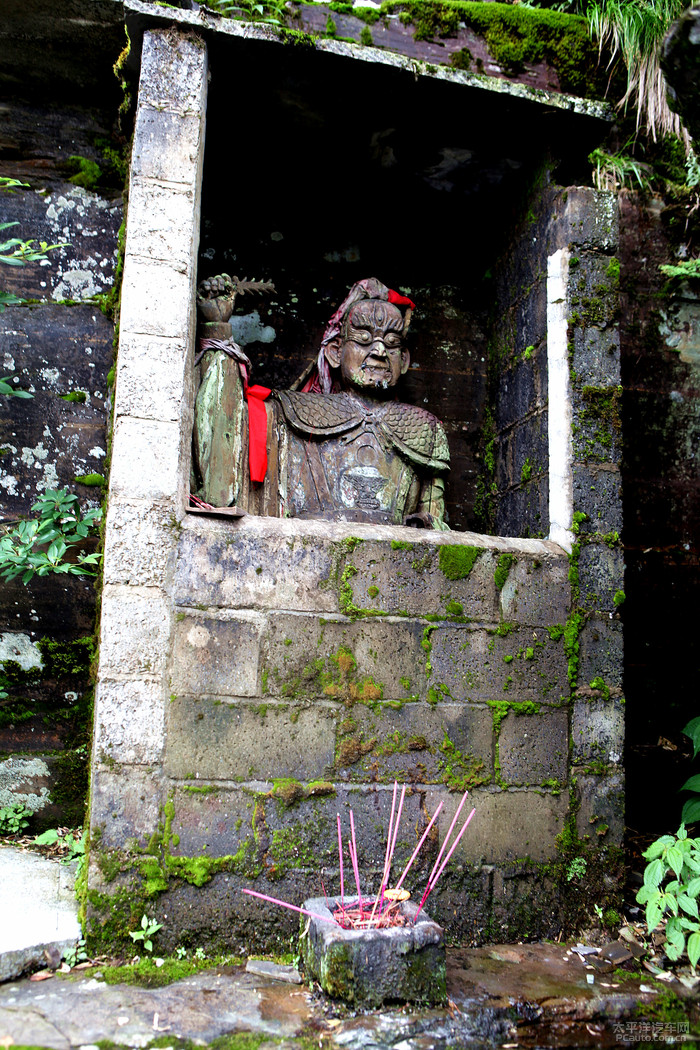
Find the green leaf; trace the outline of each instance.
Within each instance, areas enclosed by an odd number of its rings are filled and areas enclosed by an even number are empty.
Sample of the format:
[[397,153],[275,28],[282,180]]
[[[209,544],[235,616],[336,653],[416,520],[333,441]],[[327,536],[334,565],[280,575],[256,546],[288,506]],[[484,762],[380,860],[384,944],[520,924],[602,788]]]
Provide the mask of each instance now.
[[650,900],[647,904],[645,916],[648,930],[651,933],[659,924],[662,918],[664,911],[664,907],[659,903]]
[[693,744],[694,750],[693,758],[695,758],[700,750],[700,716],[698,716],[689,721],[682,731],[684,735],[688,736]]
[[55,829],[49,829],[34,839],[34,843],[38,845],[51,845],[58,841],[59,837],[58,831]]
[[678,877],[680,875],[683,865],[684,859],[682,851],[676,846],[672,846],[667,850],[665,859],[667,863]]
[[687,946],[687,953],[692,967],[695,968],[700,957],[700,933],[695,932],[689,936]]
[[644,885],[656,887],[660,884],[664,876],[666,869],[664,862],[657,858],[647,865],[644,874]]
[[642,854],[645,859],[651,861],[661,856],[666,848],[673,845],[676,842],[673,836],[667,835],[661,837],[656,841]]
[[688,779],[679,790],[680,791],[690,790],[700,794],[700,774],[695,774]]
[[697,877],[690,880],[686,887],[686,893],[693,898],[697,897],[700,892],[700,878]]
[[700,796],[696,796],[688,799],[683,806],[682,815],[684,822],[690,824],[700,820]]
[[676,918],[671,918],[668,922],[665,930],[667,941],[680,948],[681,952],[684,948],[685,942],[685,935],[682,928],[680,920]]
[[667,943],[665,947],[666,954],[671,961],[677,961],[680,957],[682,953],[683,948],[676,945]]
[[698,905],[696,900],[688,895],[680,893],[678,897],[678,902],[680,906],[687,914],[698,918]]

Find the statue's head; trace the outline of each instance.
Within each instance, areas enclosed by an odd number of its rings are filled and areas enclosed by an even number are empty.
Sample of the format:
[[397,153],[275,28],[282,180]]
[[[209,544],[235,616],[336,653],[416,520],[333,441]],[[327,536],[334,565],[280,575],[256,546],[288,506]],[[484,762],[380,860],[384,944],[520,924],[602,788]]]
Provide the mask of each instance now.
[[394,387],[409,367],[410,356],[403,346],[404,314],[396,305],[381,299],[365,299],[352,304],[343,321],[340,334],[325,345],[325,357],[331,368],[340,370],[341,386],[354,388],[367,393],[381,393]]

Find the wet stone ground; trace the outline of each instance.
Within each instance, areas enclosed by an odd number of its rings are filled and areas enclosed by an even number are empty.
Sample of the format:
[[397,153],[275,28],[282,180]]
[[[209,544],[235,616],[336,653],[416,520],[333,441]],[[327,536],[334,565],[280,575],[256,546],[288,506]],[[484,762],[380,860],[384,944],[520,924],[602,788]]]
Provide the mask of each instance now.
[[591,985],[585,959],[554,943],[451,950],[448,954],[448,1007],[421,1011],[400,1007],[351,1016],[341,1005],[288,980],[280,980],[239,967],[220,967],[157,989],[105,984],[90,970],[40,981],[18,980],[0,985],[0,1047],[24,1046],[66,1050],[99,1046],[150,1047],[211,1046],[220,1050],[311,1050],[312,1046],[327,1050],[435,1050],[505,1048],[656,1046],[695,1040],[698,999],[685,992],[682,1004],[672,1000],[667,987],[650,978],[594,972]]

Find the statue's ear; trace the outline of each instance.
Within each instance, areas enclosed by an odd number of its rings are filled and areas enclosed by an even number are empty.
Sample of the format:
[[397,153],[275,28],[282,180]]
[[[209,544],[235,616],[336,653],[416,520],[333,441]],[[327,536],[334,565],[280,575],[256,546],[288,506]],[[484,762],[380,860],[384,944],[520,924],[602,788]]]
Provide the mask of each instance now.
[[324,351],[326,359],[332,368],[336,368],[340,367],[341,353],[341,340],[340,336],[336,336],[326,344]]
[[401,375],[404,375],[407,371],[410,365],[410,353],[406,350],[402,348],[401,357]]

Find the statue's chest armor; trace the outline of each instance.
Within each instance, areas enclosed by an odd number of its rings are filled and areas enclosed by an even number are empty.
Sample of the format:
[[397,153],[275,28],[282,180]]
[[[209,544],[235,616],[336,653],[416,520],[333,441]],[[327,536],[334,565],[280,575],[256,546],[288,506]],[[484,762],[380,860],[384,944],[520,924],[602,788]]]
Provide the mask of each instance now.
[[290,435],[288,474],[288,491],[293,517],[330,517],[343,520],[374,522],[380,524],[401,523],[407,498],[416,477],[412,467],[399,457],[369,419],[361,428],[349,434],[328,439]]

